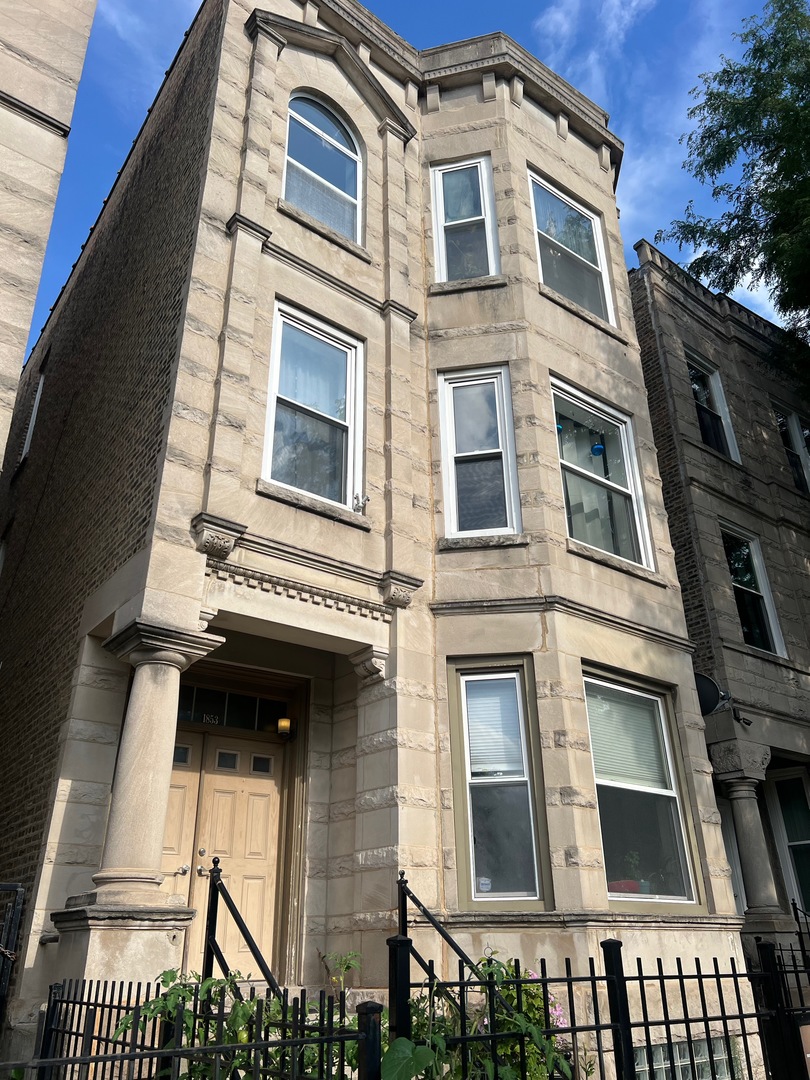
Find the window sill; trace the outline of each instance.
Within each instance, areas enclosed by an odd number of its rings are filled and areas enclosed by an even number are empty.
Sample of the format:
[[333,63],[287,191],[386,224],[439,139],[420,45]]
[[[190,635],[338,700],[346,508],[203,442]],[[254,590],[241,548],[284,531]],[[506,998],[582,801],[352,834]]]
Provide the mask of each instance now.
[[508,286],[508,281],[505,275],[491,275],[474,278],[459,279],[441,282],[435,282],[428,287],[428,294],[432,296],[473,290],[501,288]]
[[277,205],[278,211],[354,255],[363,261],[370,264],[372,260],[370,253],[363,247],[342,234],[337,232],[299,208],[283,199],[279,199]]
[[700,450],[707,453],[716,460],[724,463],[744,472],[745,474],[750,475],[750,470],[739,461],[732,457],[717,450],[708,444],[701,440],[685,435],[683,441]]
[[538,282],[538,290],[541,295],[573,314],[577,316],[625,345],[629,345],[629,338],[615,326],[595,315],[589,311],[546,286],[543,282]]
[[789,657],[781,653],[772,652],[752,646],[744,642],[729,641],[721,637],[720,640],[723,647],[760,660],[765,662],[778,664],[792,671],[801,671],[806,670],[795,665]]
[[437,542],[437,552],[491,549],[528,546],[530,538],[524,533],[487,536],[471,536],[440,538]]
[[669,584],[660,574],[645,567],[627,561],[610,553],[599,550],[572,538],[568,537],[566,543],[568,552],[640,579],[661,588],[668,588]]
[[319,499],[260,478],[255,485],[257,494],[294,507],[367,532],[371,530],[371,522],[363,515],[342,507],[328,503]]

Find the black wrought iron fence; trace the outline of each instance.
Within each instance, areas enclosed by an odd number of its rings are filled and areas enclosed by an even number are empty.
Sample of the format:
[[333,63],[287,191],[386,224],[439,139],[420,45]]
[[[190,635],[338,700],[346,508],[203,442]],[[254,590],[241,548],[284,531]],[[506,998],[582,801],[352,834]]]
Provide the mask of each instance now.
[[24,895],[24,887],[19,884],[0,883],[0,1026],[4,1020],[6,1003],[13,966],[16,959],[16,953]]

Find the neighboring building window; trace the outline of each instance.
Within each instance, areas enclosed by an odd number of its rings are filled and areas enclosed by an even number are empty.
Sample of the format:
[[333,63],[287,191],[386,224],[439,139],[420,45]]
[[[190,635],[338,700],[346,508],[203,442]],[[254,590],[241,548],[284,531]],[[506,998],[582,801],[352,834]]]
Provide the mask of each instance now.
[[708,446],[727,457],[739,461],[739,455],[731,424],[719,373],[698,361],[693,357],[687,355],[688,372],[695,403],[702,441]]
[[492,275],[500,272],[491,165],[489,158],[482,158],[436,167],[432,171],[437,277],[438,281],[448,281]]
[[[733,1067],[729,1057],[729,1042],[727,1038],[714,1038],[709,1041],[705,1039],[693,1039],[689,1042],[673,1042],[669,1045],[660,1044],[649,1047],[642,1046],[634,1048],[635,1074],[638,1080],[694,1080],[700,1078],[715,1080],[731,1080],[740,1074]],[[730,1040],[732,1052],[738,1037],[731,1035]]]
[[648,546],[642,518],[639,480],[632,452],[632,442],[629,418],[605,406],[596,404],[569,389],[556,386],[554,394],[556,426],[569,533],[572,538],[636,563],[649,564]]
[[766,786],[766,792],[770,814],[789,897],[795,900],[803,910],[810,911],[810,784],[806,770],[802,769],[773,775]]
[[309,97],[295,97],[290,100],[285,189],[285,199],[337,232],[355,241],[359,241],[359,208],[361,196],[361,160],[357,145],[347,128],[326,106]]
[[756,648],[784,655],[784,646],[778,626],[775,609],[768,584],[758,541],[752,537],[724,530],[721,533],[724,548],[745,643]]
[[360,409],[362,372],[360,343],[334,328],[288,308],[279,307],[275,319],[270,401],[264,470],[264,475],[275,482],[348,506],[361,473]]
[[774,404],[773,407],[777,425],[796,489],[804,493],[810,492],[810,421],[809,421]]
[[525,695],[520,670],[502,670],[497,672],[460,674],[460,681],[465,740],[469,825],[471,846],[472,897],[481,900],[536,899],[540,897],[534,812],[529,780],[529,767],[524,706]]
[[545,285],[601,318],[610,321],[612,314],[605,270],[606,263],[599,220],[596,216],[555,190],[545,182],[530,174],[534,220],[536,231],[541,278]]
[[693,891],[684,840],[684,827],[676,789],[662,700],[656,696],[586,678],[585,685],[608,893],[616,899],[642,899],[693,900]]
[[440,374],[440,401],[443,456],[443,476],[448,535],[468,534],[487,535],[516,532],[521,528],[508,367]]
[[27,456],[29,452],[36,421],[44,384],[44,375],[40,373],[31,413],[28,422],[22,450],[19,461],[22,462]]

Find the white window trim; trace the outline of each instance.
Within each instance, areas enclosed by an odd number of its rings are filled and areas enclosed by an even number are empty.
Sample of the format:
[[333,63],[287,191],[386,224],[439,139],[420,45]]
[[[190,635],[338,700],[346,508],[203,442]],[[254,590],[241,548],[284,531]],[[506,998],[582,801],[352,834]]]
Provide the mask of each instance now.
[[[586,713],[590,732],[590,723],[587,713],[587,685],[603,686],[621,692],[648,699],[655,702],[671,785],[669,792],[665,792],[661,789],[597,779],[595,762],[592,762],[595,787],[608,786],[658,795],[671,794],[675,801],[683,848],[686,875],[692,898],[677,897],[669,895],[633,893],[608,893],[609,899],[616,902],[682,904],[693,905],[699,902],[693,867],[688,834],[685,821],[682,801],[670,738],[667,716],[663,697],[659,694],[641,691],[623,684],[588,675],[583,680],[585,693]],[[599,823],[600,839],[602,835],[600,817]],[[607,868],[605,868],[606,880],[607,885]],[[597,814],[599,814],[597,797]]]
[[[470,536],[510,535],[520,532],[522,528],[512,409],[511,386],[508,364],[496,367],[487,367],[439,373],[439,398],[442,459],[442,476],[447,537]],[[500,446],[502,457],[507,525],[501,528],[460,531],[458,525],[458,501],[455,477],[455,430],[451,389],[457,384],[491,382],[495,384]]]
[[445,173],[465,168],[476,167],[478,171],[482,206],[482,215],[484,219],[488,262],[488,276],[500,274],[500,261],[491,159],[486,155],[431,167],[432,202],[434,221],[434,250],[436,270],[436,280],[440,282],[448,281],[445,235],[446,224],[444,206],[444,195],[442,178]]
[[[337,328],[283,303],[276,303],[274,316],[266,431],[262,470],[262,478],[289,490],[299,492],[330,505],[353,508],[358,498],[362,500],[363,458],[363,416],[364,380],[363,343]],[[288,322],[347,351],[346,425],[348,432],[347,439],[345,498],[341,503],[318,494],[286,484],[272,476],[273,443],[281,361],[282,324]]]
[[576,389],[556,378],[551,377],[553,430],[556,430],[556,408],[553,395],[558,394],[581,406],[601,414],[619,427],[627,472],[631,485],[627,488],[598,478],[563,460],[557,447],[562,499],[566,509],[566,530],[568,517],[564,483],[562,474],[565,467],[574,472],[608,488],[626,493],[631,497],[641,562],[637,563],[622,556],[573,537],[570,539],[598,551],[602,551],[632,566],[641,565],[649,569],[654,569],[651,539],[646,518],[642,481],[635,450],[635,441],[632,417]]
[[[308,100],[313,102],[334,115],[335,121],[345,128],[354,146],[354,155],[346,147],[332,139],[327,133],[316,127],[305,118],[297,113],[295,115],[296,120],[347,156],[355,158],[357,165],[357,184],[356,199],[301,163],[296,160],[296,165],[318,181],[348,200],[355,202],[356,206],[355,223],[355,234],[348,238],[358,244],[362,244],[362,208],[364,204],[364,162],[356,137],[340,114],[329,103],[311,94],[293,93],[289,99],[283,173],[281,187],[283,198],[287,199],[287,167],[289,159],[289,132],[292,119],[292,111],[289,107],[296,100]],[[306,208],[293,204],[304,213],[309,213]],[[331,227],[322,222],[327,228]]]
[[[475,902],[500,903],[518,900],[531,903],[542,899],[541,870],[538,857],[537,818],[534,802],[535,796],[528,754],[528,731],[526,721],[525,692],[524,680],[519,669],[504,668],[495,670],[463,672],[459,674],[460,699],[464,741],[467,818],[467,839],[470,864],[470,895]],[[525,783],[528,796],[530,828],[533,841],[532,849],[536,889],[534,896],[522,894],[511,896],[500,893],[492,896],[477,892],[475,880],[475,854],[474,850],[471,787],[489,784],[503,784],[511,781]],[[475,681],[502,680],[509,678],[514,679],[522,740],[523,775],[519,777],[485,779],[472,777],[470,758],[470,745],[467,708],[466,683]]]
[[[732,588],[732,596],[734,588],[740,588],[762,597],[767,615],[774,647],[772,654],[787,658],[787,651],[777,616],[777,612],[762,553],[760,538],[724,520],[719,520],[721,546],[723,533],[745,541],[749,544],[749,548],[760,592],[748,589],[733,582],[727,560],[723,551],[725,562]],[[757,649],[758,652],[770,653],[770,650]],[[756,648],[744,642],[747,647]]]
[[786,419],[791,442],[791,449],[798,455],[807,485],[810,490],[810,455],[807,450],[802,432],[801,417],[799,413],[776,400],[771,400],[772,408],[782,413]]
[[28,422],[22,449],[19,460],[20,464],[26,458],[29,452],[36,422],[42,394],[45,375],[40,373],[31,413]]
[[[595,213],[557,188],[547,180],[529,168],[529,179],[530,199],[534,232],[536,262],[540,281],[543,282],[541,256],[538,233],[542,231],[544,235],[549,235],[543,230],[539,230],[532,184],[535,183],[544,188],[582,214],[591,221],[598,262],[597,269],[601,276],[606,308],[606,321],[612,325],[616,325],[615,313],[607,268],[607,259],[602,227],[602,216]],[[593,271],[594,267],[592,263],[566,248],[574,258],[579,259]],[[599,315],[583,307],[593,317],[600,319]],[[570,304],[576,302],[564,297]],[[549,237],[552,241],[557,242],[554,237]]]
[[[704,358],[685,346],[685,355],[687,364],[696,368],[708,376],[714,411],[720,418],[729,452],[728,457],[738,463],[742,462],[740,454],[719,370]],[[701,437],[701,444],[705,445]]]
[[799,906],[803,907],[801,891],[794,871],[790,848],[785,828],[783,815],[776,788],[778,781],[787,779],[802,778],[806,796],[810,805],[810,780],[805,769],[799,768],[773,771],[769,771],[764,785],[766,801],[785,884],[788,894],[788,902],[794,898]]

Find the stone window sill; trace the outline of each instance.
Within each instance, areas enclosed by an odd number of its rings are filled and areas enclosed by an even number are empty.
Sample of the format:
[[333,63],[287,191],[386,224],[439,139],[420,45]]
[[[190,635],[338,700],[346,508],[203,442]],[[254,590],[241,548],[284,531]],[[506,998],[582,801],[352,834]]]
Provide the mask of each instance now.
[[320,235],[365,262],[370,264],[372,260],[371,254],[363,247],[319,221],[307,213],[283,199],[279,199],[277,205],[279,212]]
[[367,532],[371,530],[371,523],[364,515],[293,490],[260,478],[255,485],[257,494],[285,504]]
[[428,289],[428,294],[432,296],[471,290],[490,289],[506,287],[508,283],[506,276],[502,275],[492,275],[480,277],[432,283]]
[[566,542],[568,552],[645,581],[658,587],[665,588],[669,587],[668,582],[658,573],[640,565],[631,563],[608,552],[602,551],[569,537]]
[[507,548],[528,546],[530,540],[525,533],[516,534],[489,536],[480,536],[440,538],[437,542],[437,551],[441,552]]
[[600,330],[624,344],[629,345],[629,338],[615,326],[600,318],[589,311],[546,286],[543,282],[538,282],[538,290],[541,295]]

